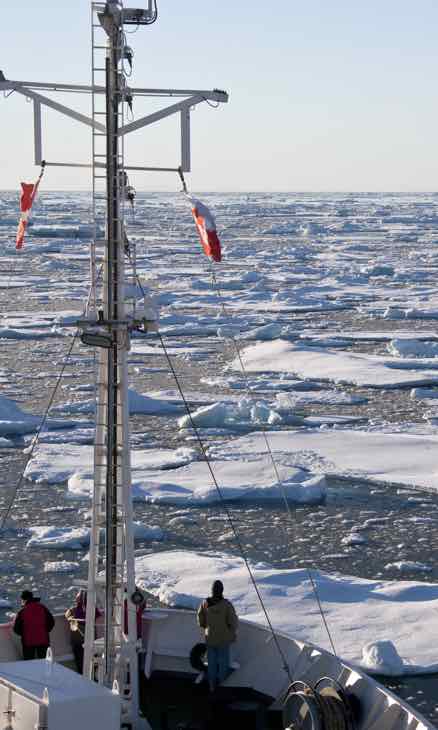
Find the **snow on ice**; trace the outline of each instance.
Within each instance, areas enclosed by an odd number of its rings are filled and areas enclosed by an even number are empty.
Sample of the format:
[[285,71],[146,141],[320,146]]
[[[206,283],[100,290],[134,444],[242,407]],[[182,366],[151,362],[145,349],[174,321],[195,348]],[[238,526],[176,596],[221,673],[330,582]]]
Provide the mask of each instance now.
[[[377,431],[354,431],[343,429],[341,435],[337,430],[301,431],[284,431],[270,432],[268,436],[269,444],[277,462],[294,464],[318,473],[336,476],[355,477],[377,483],[382,482],[421,487],[432,491],[438,491],[438,435],[421,435],[406,433],[389,433]],[[211,455],[215,458],[249,459],[254,458],[266,448],[264,433],[253,433],[227,443],[226,447],[210,446]]]
[[[344,659],[378,672],[384,667],[388,673],[393,674],[438,671],[434,633],[435,619],[438,608],[438,585],[408,581],[367,580],[339,574],[331,575],[312,570],[312,575],[337,652]],[[143,556],[136,558],[136,580],[139,585],[170,606],[195,609],[210,592],[212,579],[219,577],[223,580],[226,596],[233,602],[240,617],[263,624],[266,620],[242,559],[225,553],[200,553],[176,550]],[[306,569],[281,570],[259,563],[251,566],[259,589],[274,628],[327,649],[331,648],[319,613],[309,574]],[[416,627],[408,632],[406,626]]]
[[[328,349],[295,345],[283,340],[278,340],[268,343],[260,343],[246,348],[240,353],[247,372],[287,372],[303,378],[331,381],[340,384],[350,384],[363,387],[378,388],[395,388],[419,385],[438,385],[438,361],[434,365],[430,360],[425,363],[426,369],[414,370],[422,365],[421,359],[410,365],[409,373],[397,359],[356,353],[333,352]],[[230,366],[236,370],[241,370],[240,359],[235,359]]]
[[[3,436],[16,436],[31,433],[37,431],[42,421],[42,416],[36,416],[26,413],[13,401],[3,396],[0,396],[0,434]],[[47,419],[44,426],[49,430],[56,429],[72,428],[75,424],[70,421]]]

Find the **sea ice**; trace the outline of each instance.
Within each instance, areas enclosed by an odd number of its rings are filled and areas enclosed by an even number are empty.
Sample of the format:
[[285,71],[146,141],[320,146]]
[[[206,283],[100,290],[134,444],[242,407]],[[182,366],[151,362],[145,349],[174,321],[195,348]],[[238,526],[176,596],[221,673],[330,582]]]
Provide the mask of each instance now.
[[[75,492],[74,485],[76,476],[78,484],[83,481],[88,481],[85,493],[81,494],[80,489],[77,496],[89,496],[89,491],[92,478],[93,452],[93,447],[88,445],[68,444],[63,444],[61,448],[58,444],[46,443],[40,443],[34,453],[25,470],[25,477],[34,482],[60,483],[68,480],[72,482],[71,491]],[[193,448],[181,447],[175,450],[169,449],[160,449],[134,450],[131,455],[131,462],[133,478],[140,478],[143,472],[161,469],[173,469],[198,458],[197,453]]]
[[326,405],[347,405],[360,404],[368,401],[365,397],[343,392],[339,390],[318,390],[318,391],[291,393],[277,393],[274,406],[278,410],[280,414],[285,411],[302,406],[317,404]]
[[369,672],[389,676],[401,676],[404,672],[403,660],[398,654],[396,648],[392,642],[387,640],[382,640],[375,642],[371,642],[365,645],[362,649],[362,659],[361,663],[363,668]]
[[[184,407],[182,403],[171,403],[167,402],[161,398],[155,398],[138,393],[134,389],[129,389],[128,394],[129,410],[130,414],[157,415],[165,415],[177,413],[181,413]],[[93,414],[95,410],[95,398],[82,401],[61,404],[52,408],[51,412],[56,413],[79,414]]]
[[22,330],[5,327],[0,327],[0,340],[8,339],[9,340],[39,340],[54,337],[59,337],[61,333],[59,330],[42,330],[30,329]]
[[[256,426],[262,424],[270,426],[279,424],[282,420],[280,415],[274,411],[265,403],[261,401],[254,401],[248,398],[242,398],[235,404],[221,402],[202,407],[193,412],[189,415],[182,416],[178,421],[178,425],[180,429],[190,428],[193,424],[198,427],[207,428],[213,428],[236,429],[247,428],[249,424]],[[296,425],[303,423],[303,419],[297,417],[294,421]]]
[[388,351],[391,355],[403,357],[426,358],[434,358],[438,356],[438,342],[427,342],[416,339],[393,339],[387,346]]
[[29,529],[33,536],[27,543],[28,548],[34,547],[56,549],[80,550],[88,547],[90,539],[90,530],[86,528],[60,527],[52,526],[30,526]]
[[384,570],[397,570],[402,573],[405,572],[411,573],[414,572],[432,572],[433,568],[429,565],[417,562],[411,561],[399,561],[397,562],[389,563],[384,566]]
[[[417,388],[413,388],[410,393],[410,397],[413,399],[429,401],[436,401],[438,398],[438,388],[424,388],[421,387]],[[437,405],[434,402],[433,405]]]
[[49,573],[69,573],[78,571],[80,569],[80,565],[78,562],[70,561],[55,561],[51,562],[44,562],[44,572]]
[[[434,639],[435,618],[438,607],[438,585],[423,582],[370,580],[344,575],[329,575],[312,569],[311,576],[317,590],[337,653],[343,659],[377,671],[384,661],[391,673],[416,673],[437,671],[436,643]],[[225,553],[212,553],[174,550],[143,556],[136,559],[136,581],[143,588],[170,606],[195,609],[209,593],[212,579],[219,576],[224,582],[226,597],[232,601],[240,617],[266,625],[266,619],[242,559]],[[275,629],[330,650],[331,646],[321,617],[308,569],[277,569],[265,564],[251,564],[252,571],[270,619]],[[397,652],[404,660],[399,663],[394,659]],[[415,627],[414,631],[406,631],[407,626]],[[391,642],[395,648],[393,652],[387,642]],[[374,648],[375,642],[385,642]]]
[[367,543],[368,541],[366,537],[356,532],[352,532],[341,540],[341,544],[348,546],[355,545],[362,545]]
[[[0,433],[2,436],[7,435],[13,436],[31,433],[38,429],[42,420],[42,416],[37,416],[26,413],[20,409],[16,402],[0,395]],[[44,426],[49,430],[56,429],[72,428],[75,424],[70,421],[47,419]]]
[[[378,431],[355,431],[343,429],[342,432],[328,430],[320,431],[271,431],[267,436],[275,461],[280,462],[286,459],[288,464],[294,464],[308,469],[314,473],[346,477],[352,476],[372,482],[379,482],[418,487],[432,491],[438,491],[438,435],[426,435],[411,433],[389,433]],[[210,452],[213,458],[232,458],[249,459],[266,450],[265,434],[255,432],[229,442],[224,446],[210,446]]]
[[[349,384],[374,388],[395,388],[416,385],[438,384],[438,364],[435,371],[422,370],[416,373],[412,368],[422,366],[421,359],[414,364],[408,363],[409,373],[400,368],[404,367],[399,360],[363,354],[340,352],[292,344],[283,340],[277,340],[269,343],[259,343],[241,350],[241,357],[248,372],[286,372],[304,378],[330,381],[341,384]],[[240,369],[240,360],[236,359],[229,366],[236,370]],[[428,367],[432,366],[429,360]]]
[[159,526],[153,525],[149,526],[139,522],[134,521],[133,527],[134,540],[160,541],[165,540],[165,534],[163,530]]

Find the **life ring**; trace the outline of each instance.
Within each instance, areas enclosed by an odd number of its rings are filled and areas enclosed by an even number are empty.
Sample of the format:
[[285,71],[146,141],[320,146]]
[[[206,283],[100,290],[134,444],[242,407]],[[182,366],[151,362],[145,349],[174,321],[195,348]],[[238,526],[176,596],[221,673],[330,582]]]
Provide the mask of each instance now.
[[193,646],[190,652],[190,662],[191,666],[199,672],[203,672],[207,670],[207,665],[205,659],[207,651],[207,645],[204,643],[198,643]]

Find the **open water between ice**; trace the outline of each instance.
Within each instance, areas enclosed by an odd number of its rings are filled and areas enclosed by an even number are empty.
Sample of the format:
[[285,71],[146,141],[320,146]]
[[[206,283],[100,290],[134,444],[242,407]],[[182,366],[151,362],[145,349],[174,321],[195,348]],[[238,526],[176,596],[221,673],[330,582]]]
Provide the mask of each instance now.
[[[433,195],[209,195],[207,201],[215,211],[224,246],[224,263],[216,269],[223,301],[212,288],[209,271],[202,259],[185,204],[178,196],[139,194],[136,218],[128,222],[129,237],[136,240],[139,272],[161,304],[162,333],[192,410],[219,402],[229,405],[199,417],[202,438],[214,454],[226,457],[237,439],[264,428],[268,433],[294,429],[323,438],[336,433],[340,444],[334,458],[317,439],[294,460],[312,474],[326,475],[324,498],[317,504],[291,504],[291,517],[279,498],[228,501],[227,506],[249,559],[280,568],[302,568],[372,579],[438,583],[438,446],[436,425],[438,397],[438,287],[435,280],[438,270],[438,198]],[[0,297],[3,319],[0,323],[0,374],[3,397],[13,400],[27,414],[43,414],[71,342],[71,324],[87,293],[89,200],[84,194],[42,194],[24,253],[17,257],[13,249],[17,203],[15,193],[0,194]],[[54,611],[62,611],[71,603],[74,587],[87,578],[86,543],[43,547],[31,539],[34,527],[83,529],[89,525],[89,500],[73,498],[65,482],[75,471],[65,458],[66,479],[22,481],[0,541],[1,598],[11,605],[0,610],[4,619],[18,606],[18,595],[24,587],[34,587]],[[135,542],[138,556],[173,549],[238,553],[223,505],[162,502],[158,491],[154,502],[135,501],[135,520],[157,532]],[[40,442],[53,445],[61,461],[67,444],[86,445],[92,442],[92,415],[82,403],[92,397],[93,353],[76,343],[58,388],[50,418],[74,422],[70,428],[44,431]],[[0,509],[6,510],[25,463],[35,428],[0,401]],[[128,364],[133,388],[137,394],[159,393],[160,403],[174,404],[176,386],[157,339],[135,340]],[[132,442],[134,450],[197,448],[192,434],[176,425],[185,410],[136,412],[132,417]],[[421,441],[415,480],[404,463],[399,470],[372,449],[352,467],[341,447],[352,431],[380,437],[418,436]],[[391,681],[391,686],[432,719],[438,717],[434,675]],[[222,338],[232,330],[242,351],[252,347],[245,359],[253,401],[264,405],[255,412],[239,402],[245,394],[245,380],[232,364],[236,357],[233,341]],[[284,366],[285,349],[275,351],[280,340],[290,347],[290,365]]]

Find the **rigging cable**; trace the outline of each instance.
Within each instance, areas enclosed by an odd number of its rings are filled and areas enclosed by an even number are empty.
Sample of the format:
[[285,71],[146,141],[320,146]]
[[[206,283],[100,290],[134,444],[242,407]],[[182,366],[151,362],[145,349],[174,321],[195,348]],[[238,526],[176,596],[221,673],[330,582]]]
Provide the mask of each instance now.
[[[268,438],[265,425],[261,422],[260,427],[266,447],[267,452],[271,461],[277,482],[278,482],[285,506],[287,515],[291,525],[294,529],[295,522],[279,472]],[[305,568],[318,606],[318,609],[334,656],[338,656],[336,650],[323,608],[317,587],[310,568]],[[245,390],[250,399],[254,399],[254,394],[249,388],[248,376],[244,364],[237,342],[233,334],[229,337],[232,341],[241,369],[245,384]],[[210,270],[212,278],[213,287],[217,293],[224,318],[229,320],[230,318],[226,310],[222,294],[217,281],[212,262],[210,262]],[[187,186],[181,165],[178,172],[183,188],[182,192],[189,198]],[[191,416],[190,421],[193,423]]]
[[[270,631],[283,664],[283,668],[287,675],[289,680],[292,681],[292,675],[287,661],[276,634],[252,570],[237,529],[213,470],[205,447],[191,413],[189,405],[185,397],[180,381],[168,352],[161,333],[158,329],[157,334],[169,367],[174,379],[188,416],[198,444],[221,502],[234,536],[235,541],[242,558],[261,607]],[[137,282],[144,296],[146,294],[138,275],[136,275]]]
[[77,329],[67,353],[64,357],[64,361],[53,389],[41,421],[27,454],[27,458],[23,469],[13,491],[12,496],[0,521],[0,534],[3,529],[7,519],[8,519],[17,496],[25,477],[25,472],[32,457],[35,449],[39,441],[40,436],[47,420],[48,414],[53,404],[54,399],[69,359],[72,352],[80,330]]
[[[283,501],[285,505],[288,518],[293,528],[295,524],[294,517],[292,513],[284,486],[279,474],[278,468],[267,434],[266,427],[262,421],[259,425],[261,430],[268,454],[270,459],[283,497]],[[307,566],[306,570],[318,607],[334,656],[337,656],[337,654],[334,643],[327,621],[316,584],[310,569]],[[250,390],[248,376],[237,341],[232,332],[229,338],[232,342],[240,365],[245,384],[245,392],[253,401],[256,395]],[[226,319],[231,319],[227,312],[223,299],[223,296],[218,284],[212,263],[210,263],[212,282],[219,298],[223,314]]]
[[292,682],[292,676],[285,656],[279,642],[253,573],[232,516],[212,468],[207,452],[191,413],[189,406],[182,389],[179,379],[177,375],[160,331],[157,332],[158,336],[170,369],[175,380],[177,387],[182,399],[198,444],[203,456],[216,490],[219,496],[228,521],[232,530],[238,548],[244,562],[252,584],[255,591],[278,651],[283,663],[283,668]]
[[[77,328],[67,352],[63,359],[63,363],[52,391],[40,424],[35,435],[32,440],[31,445],[27,453],[27,458],[23,468],[14,488],[10,499],[0,520],[0,535],[3,530],[25,478],[25,473],[28,465],[39,442],[39,439],[47,420],[48,415],[51,408],[65,370],[79,335],[79,328]],[[84,314],[88,306],[92,290],[91,286],[83,312]]]

